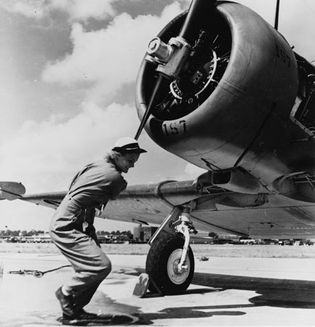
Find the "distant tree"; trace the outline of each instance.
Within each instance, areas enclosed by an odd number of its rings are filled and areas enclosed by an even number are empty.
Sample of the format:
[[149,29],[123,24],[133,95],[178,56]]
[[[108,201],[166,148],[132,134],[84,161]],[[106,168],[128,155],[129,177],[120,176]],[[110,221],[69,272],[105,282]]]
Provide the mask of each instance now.
[[123,235],[126,235],[129,239],[133,239],[133,235],[130,230],[122,232],[125,234]]
[[219,236],[217,236],[219,235],[214,232],[209,232],[208,236],[213,238],[214,239],[218,239]]
[[16,230],[11,232],[11,236],[19,236],[20,232],[20,230]]

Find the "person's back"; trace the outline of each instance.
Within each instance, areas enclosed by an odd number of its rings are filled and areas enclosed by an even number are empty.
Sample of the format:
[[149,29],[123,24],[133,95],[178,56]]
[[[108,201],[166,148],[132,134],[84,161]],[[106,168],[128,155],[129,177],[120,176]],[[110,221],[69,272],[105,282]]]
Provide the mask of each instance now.
[[110,155],[107,155],[104,160],[102,160],[89,164],[79,171],[72,181],[67,194],[72,197],[82,196],[83,205],[97,207],[106,204],[108,200],[115,199],[120,192],[125,188],[127,184],[119,171],[110,158]]

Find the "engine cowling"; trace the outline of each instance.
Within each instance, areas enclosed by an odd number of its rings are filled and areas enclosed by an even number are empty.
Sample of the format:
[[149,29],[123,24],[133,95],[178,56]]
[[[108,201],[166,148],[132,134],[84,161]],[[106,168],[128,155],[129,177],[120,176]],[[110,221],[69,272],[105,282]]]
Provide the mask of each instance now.
[[[215,11],[209,12],[209,23],[205,29],[201,30],[188,60],[189,66],[180,78],[170,79],[166,87],[160,91],[159,98],[145,126],[145,130],[154,141],[165,149],[202,168],[209,169],[226,169],[232,167],[258,133],[271,112],[287,119],[297,94],[298,83],[296,59],[291,48],[284,38],[257,14],[241,4],[230,2],[219,2]],[[157,64],[144,59],[140,68],[137,81],[136,104],[139,118],[142,119],[145,112],[157,78],[156,73]],[[171,38],[178,35],[187,13],[182,13],[170,22],[157,36],[167,44]],[[245,169],[251,170],[250,161]],[[279,134],[284,132],[279,129]]]

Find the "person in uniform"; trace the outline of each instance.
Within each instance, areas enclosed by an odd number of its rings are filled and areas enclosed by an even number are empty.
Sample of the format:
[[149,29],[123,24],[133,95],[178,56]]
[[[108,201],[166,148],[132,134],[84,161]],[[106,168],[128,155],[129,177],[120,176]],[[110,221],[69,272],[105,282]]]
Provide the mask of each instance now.
[[103,209],[107,202],[114,199],[126,188],[127,184],[121,173],[128,173],[129,168],[133,167],[140,155],[145,152],[134,138],[125,137],[117,141],[114,147],[102,160],[89,164],[76,174],[71,183],[68,192],[57,209],[51,221],[49,232],[54,243],[71,264],[75,272],[70,281],[58,288],[55,294],[60,303],[63,314],[62,318],[66,320],[77,319],[87,319],[89,314],[82,308],[88,304],[99,285],[111,271],[111,263],[108,257],[102,250],[98,241],[93,224],[96,209]]

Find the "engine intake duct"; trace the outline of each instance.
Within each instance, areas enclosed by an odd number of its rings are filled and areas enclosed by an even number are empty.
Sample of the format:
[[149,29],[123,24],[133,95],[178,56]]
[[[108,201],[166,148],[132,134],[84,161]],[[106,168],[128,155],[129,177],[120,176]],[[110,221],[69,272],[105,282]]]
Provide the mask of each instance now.
[[204,174],[200,175],[197,179],[195,183],[198,190],[202,190],[206,188],[211,188],[212,186],[216,186],[235,192],[240,193],[253,194],[262,193],[266,193],[266,190],[256,177],[252,175],[241,167],[237,167],[235,168],[227,169],[215,171],[210,171]]
[[273,183],[273,188],[281,194],[287,197],[297,200],[301,201],[315,203],[315,176],[312,176],[303,172],[299,172],[297,173],[283,176],[277,179]]

